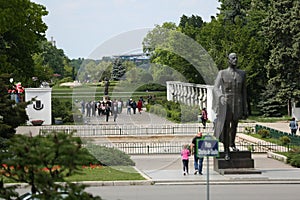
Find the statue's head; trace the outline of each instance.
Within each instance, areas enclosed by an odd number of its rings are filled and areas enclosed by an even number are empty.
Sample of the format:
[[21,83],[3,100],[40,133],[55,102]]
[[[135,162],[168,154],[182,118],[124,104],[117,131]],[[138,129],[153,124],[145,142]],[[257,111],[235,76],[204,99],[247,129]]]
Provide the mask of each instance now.
[[234,66],[234,68],[237,64],[238,58],[236,54],[237,53],[230,53],[228,57],[228,61],[230,66]]

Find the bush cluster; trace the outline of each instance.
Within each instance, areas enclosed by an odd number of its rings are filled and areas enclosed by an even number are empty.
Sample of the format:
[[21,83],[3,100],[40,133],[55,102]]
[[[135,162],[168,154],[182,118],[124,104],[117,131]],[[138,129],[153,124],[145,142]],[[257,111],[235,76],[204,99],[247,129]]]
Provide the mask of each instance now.
[[184,123],[189,122],[196,122],[198,118],[199,110],[200,109],[196,106],[189,106],[177,103],[172,101],[162,100],[157,100],[155,105],[148,104],[146,107],[147,111],[153,113],[162,117],[165,117],[170,120],[176,122],[182,122]]
[[297,167],[299,168],[300,166],[300,147],[299,147],[292,149],[288,154],[287,158],[287,162],[291,164],[292,166]]
[[[57,99],[59,98],[53,98],[52,101],[52,120],[53,124],[55,122],[55,118],[61,118],[64,124],[65,123],[73,123],[74,121],[73,113],[72,108],[73,107],[71,102],[67,100]],[[75,114],[80,114],[79,110],[74,110]]]
[[291,139],[287,136],[283,136],[278,139],[283,143],[281,144],[286,145],[290,143],[291,143]]
[[147,83],[149,84],[145,84],[141,86],[138,89],[137,87],[137,91],[166,91],[166,86],[160,85],[162,84],[154,83]]
[[84,165],[95,164],[100,164],[104,166],[135,166],[135,164],[130,158],[130,156],[119,150],[115,148],[107,147],[98,145],[88,144],[82,150],[86,152],[86,156],[87,154],[89,156],[88,160],[83,163],[80,164]]
[[260,129],[259,131],[258,129],[257,135],[258,133],[261,137],[262,138],[269,138],[270,136],[270,131],[266,129]]

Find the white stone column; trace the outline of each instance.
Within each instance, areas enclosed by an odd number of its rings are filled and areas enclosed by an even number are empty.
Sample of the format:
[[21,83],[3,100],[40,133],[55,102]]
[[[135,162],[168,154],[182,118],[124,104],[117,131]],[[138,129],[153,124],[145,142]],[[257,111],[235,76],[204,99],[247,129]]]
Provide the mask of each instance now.
[[213,110],[213,86],[211,86],[207,85],[207,105],[208,119],[212,122],[214,121],[216,117],[216,113]]
[[52,123],[52,115],[51,110],[52,112],[51,103],[51,96],[52,88],[25,88],[25,101],[31,101],[32,98],[35,98],[35,101],[27,106],[26,111],[29,118],[29,120],[27,123],[28,125],[32,125],[31,122],[33,120],[44,120],[43,125],[51,125]]
[[298,122],[300,119],[300,107],[296,107],[296,103],[294,100],[292,103],[292,117],[296,117],[295,118]]
[[166,82],[167,86],[167,100],[169,101],[173,101],[173,95],[172,94],[174,89],[174,85],[173,82],[169,81]]

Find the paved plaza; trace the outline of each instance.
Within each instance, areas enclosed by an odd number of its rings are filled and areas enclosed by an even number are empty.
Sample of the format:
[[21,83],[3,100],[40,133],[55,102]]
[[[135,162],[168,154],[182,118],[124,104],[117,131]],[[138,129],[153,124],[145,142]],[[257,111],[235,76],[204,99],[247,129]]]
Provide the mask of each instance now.
[[[261,172],[261,174],[247,174],[221,175],[213,170],[213,161],[210,157],[208,163],[206,158],[204,161],[203,166],[203,175],[193,175],[193,159],[192,155],[189,162],[190,174],[183,177],[181,158],[179,154],[139,155],[132,155],[131,157],[136,164],[136,169],[147,178],[147,181],[138,181],[134,184],[186,184],[193,183],[206,184],[208,179],[213,184],[236,184],[241,183],[245,184],[262,183],[291,183],[300,184],[300,170],[282,162],[268,157],[267,153],[259,154],[253,153],[252,158],[254,159],[255,169]],[[174,124],[174,123],[150,113],[144,112],[130,115],[126,113],[126,109],[123,109],[123,113],[119,114],[116,122],[114,122],[112,116],[107,123],[104,116],[86,118],[87,125],[109,124],[146,126],[162,124]],[[259,123],[262,125],[282,131],[289,132],[288,122],[283,122],[279,123]],[[18,127],[18,133],[30,132],[37,135],[40,127],[33,126]],[[87,184],[93,185],[116,184],[121,184],[119,183],[112,183],[95,182]],[[128,184],[133,184],[131,180]],[[243,133],[238,136],[242,137]],[[127,183],[122,182],[123,185]]]

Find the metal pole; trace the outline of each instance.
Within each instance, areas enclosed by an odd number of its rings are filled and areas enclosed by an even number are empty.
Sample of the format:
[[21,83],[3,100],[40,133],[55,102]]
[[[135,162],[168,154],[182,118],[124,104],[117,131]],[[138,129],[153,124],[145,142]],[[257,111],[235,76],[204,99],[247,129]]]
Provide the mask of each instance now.
[[206,182],[207,186],[207,198],[205,199],[209,200],[209,156],[207,156],[207,184]]

